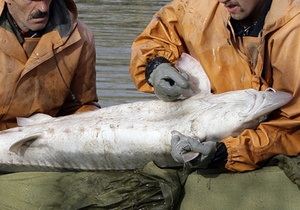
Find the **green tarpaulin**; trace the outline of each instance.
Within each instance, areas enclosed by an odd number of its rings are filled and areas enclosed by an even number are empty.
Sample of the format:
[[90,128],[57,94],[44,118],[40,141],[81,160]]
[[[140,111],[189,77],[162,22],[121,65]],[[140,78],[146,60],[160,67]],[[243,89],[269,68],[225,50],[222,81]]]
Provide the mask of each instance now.
[[[141,170],[129,171],[112,171],[90,172],[20,172],[0,175],[0,205],[1,209],[20,209],[24,210],[47,209],[73,209],[108,209],[112,210],[117,209],[138,209],[142,210],[147,209],[164,210],[175,209],[182,195],[182,189],[190,171],[187,169],[162,169],[157,167],[152,161]],[[294,183],[300,186],[300,157],[290,157],[282,155],[277,155],[270,162],[271,165],[278,165]]]

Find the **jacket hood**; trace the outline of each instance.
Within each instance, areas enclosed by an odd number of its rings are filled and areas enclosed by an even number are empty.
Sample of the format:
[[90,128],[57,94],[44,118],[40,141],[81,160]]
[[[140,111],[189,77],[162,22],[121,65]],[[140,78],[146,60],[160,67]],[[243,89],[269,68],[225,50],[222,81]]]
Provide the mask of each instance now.
[[67,8],[73,16],[74,19],[77,19],[78,17],[78,12],[77,7],[74,1],[72,0],[63,0],[65,3]]
[[265,22],[264,30],[266,34],[279,28],[283,26],[297,15],[299,14],[300,9],[300,0],[290,0],[286,1],[278,0],[273,0],[270,11],[269,12],[266,17]]

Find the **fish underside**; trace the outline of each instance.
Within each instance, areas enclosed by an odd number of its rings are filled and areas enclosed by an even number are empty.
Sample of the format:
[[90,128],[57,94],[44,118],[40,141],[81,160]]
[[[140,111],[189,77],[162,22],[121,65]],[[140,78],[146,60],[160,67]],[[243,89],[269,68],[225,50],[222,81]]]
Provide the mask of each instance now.
[[269,113],[291,101],[291,95],[285,92],[261,91],[250,89],[234,91],[218,94],[211,94],[209,81],[200,63],[187,54],[183,54],[177,64],[177,68],[188,75],[191,85],[191,91],[184,93],[182,99],[174,102],[166,102],[158,100],[143,101],[107,107],[102,109],[73,115],[55,118],[42,114],[37,114],[29,118],[19,118],[18,121],[20,126],[0,132],[0,170],[8,172],[23,171],[54,171],[77,170],[128,170],[141,168],[153,160],[159,167],[173,167],[181,165],[174,161],[170,154],[171,148],[171,132],[175,130],[185,135],[203,141],[213,140],[218,141],[229,136],[236,136],[246,129],[255,129],[260,122],[264,121]]

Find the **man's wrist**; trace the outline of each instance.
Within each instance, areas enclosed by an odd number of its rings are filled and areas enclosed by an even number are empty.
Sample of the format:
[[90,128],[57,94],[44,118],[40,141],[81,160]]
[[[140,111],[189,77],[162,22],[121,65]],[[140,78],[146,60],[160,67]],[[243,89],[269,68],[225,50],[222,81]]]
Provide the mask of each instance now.
[[224,167],[227,162],[227,158],[228,154],[227,153],[227,149],[224,143],[220,142],[217,142],[216,145],[216,150],[214,154],[214,156],[210,161],[205,164],[203,162],[201,159],[201,154],[199,154],[199,156],[194,159],[190,161],[189,160],[189,165],[194,168],[224,168]]
[[228,155],[226,145],[222,142],[217,142],[216,147],[216,152],[214,157],[208,166],[208,168],[222,168],[226,165],[227,161],[227,159]]
[[153,71],[157,66],[163,63],[169,63],[171,62],[167,59],[163,57],[157,57],[147,63],[145,71],[145,75],[147,83],[151,86],[153,86],[149,81],[150,76]]

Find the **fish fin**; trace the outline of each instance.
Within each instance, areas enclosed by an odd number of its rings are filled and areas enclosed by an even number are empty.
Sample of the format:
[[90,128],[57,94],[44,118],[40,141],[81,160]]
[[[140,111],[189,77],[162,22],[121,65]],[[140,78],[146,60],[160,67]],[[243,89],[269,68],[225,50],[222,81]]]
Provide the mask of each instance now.
[[179,71],[179,72],[184,73],[188,75],[191,89],[192,89],[192,94],[191,92],[187,93],[190,94],[189,96],[195,95],[200,93],[201,94],[211,94],[211,86],[210,81],[205,71],[200,62],[188,54],[187,53],[183,53],[179,59],[175,66]]
[[34,135],[32,136],[26,137],[18,141],[12,145],[9,149],[9,151],[13,152],[20,156],[24,156],[25,153],[28,147],[36,140],[40,137],[40,134],[36,134],[38,135]]
[[40,113],[36,113],[38,114],[35,114],[27,118],[23,117],[17,117],[17,124],[20,126],[26,126],[39,124],[47,122],[53,119],[53,117],[49,115]]

